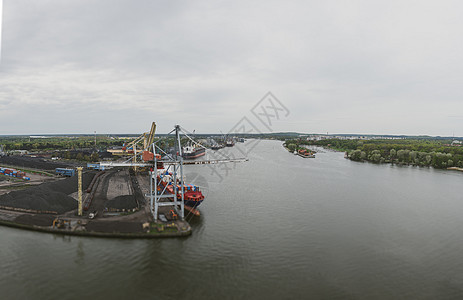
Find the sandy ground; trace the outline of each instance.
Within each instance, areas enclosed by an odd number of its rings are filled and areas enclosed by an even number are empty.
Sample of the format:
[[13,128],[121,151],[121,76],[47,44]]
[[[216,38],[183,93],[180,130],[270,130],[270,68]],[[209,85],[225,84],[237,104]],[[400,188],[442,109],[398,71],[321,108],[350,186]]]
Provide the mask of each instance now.
[[108,200],[113,199],[119,196],[124,195],[132,195],[133,191],[130,180],[128,180],[129,176],[127,168],[114,173],[114,175],[110,177],[108,184],[108,187],[106,197]]
[[149,176],[145,176],[137,175],[136,178],[140,187],[141,191],[143,195],[149,194],[150,185],[149,184]]

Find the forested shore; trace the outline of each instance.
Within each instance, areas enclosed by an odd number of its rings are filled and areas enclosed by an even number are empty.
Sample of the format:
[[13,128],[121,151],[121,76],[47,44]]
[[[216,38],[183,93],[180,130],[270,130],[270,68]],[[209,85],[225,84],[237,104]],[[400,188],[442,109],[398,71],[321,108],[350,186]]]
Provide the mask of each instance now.
[[286,144],[307,145],[312,145],[325,147],[340,151],[345,151],[348,158],[354,161],[366,161],[376,163],[390,163],[402,165],[426,166],[436,168],[463,167],[463,146],[460,144],[452,144],[452,141],[446,140],[418,139],[402,139],[352,140],[328,139],[316,141],[296,139],[294,140],[286,141]]

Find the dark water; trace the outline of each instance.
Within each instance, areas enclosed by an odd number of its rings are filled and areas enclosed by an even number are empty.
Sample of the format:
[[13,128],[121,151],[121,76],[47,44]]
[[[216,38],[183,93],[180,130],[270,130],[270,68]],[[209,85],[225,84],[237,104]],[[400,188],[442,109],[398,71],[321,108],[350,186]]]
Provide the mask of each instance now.
[[111,299],[463,299],[463,173],[422,168],[356,163],[344,159],[342,153],[327,152],[318,154],[316,159],[304,159],[288,153],[281,146],[281,142],[261,141],[249,155],[250,162],[234,165],[222,182],[207,166],[191,166],[188,172],[201,174],[208,182],[207,198],[201,208],[202,218],[191,222],[195,232],[188,238],[153,240],[117,240],[58,236],[0,227],[0,299],[75,299],[87,296]]

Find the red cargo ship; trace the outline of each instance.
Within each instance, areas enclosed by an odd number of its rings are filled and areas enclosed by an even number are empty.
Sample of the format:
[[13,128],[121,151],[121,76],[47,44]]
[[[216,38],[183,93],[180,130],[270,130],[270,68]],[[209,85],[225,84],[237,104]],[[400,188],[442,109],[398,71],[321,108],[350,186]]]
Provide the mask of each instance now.
[[[198,186],[193,185],[189,184],[184,184],[184,201],[185,205],[189,207],[194,208],[200,205],[205,198]],[[164,173],[156,177],[159,183],[158,190],[160,193],[164,189],[170,194],[174,195],[175,192],[171,173]],[[177,183],[177,200],[181,200],[182,196],[181,191],[181,185]]]

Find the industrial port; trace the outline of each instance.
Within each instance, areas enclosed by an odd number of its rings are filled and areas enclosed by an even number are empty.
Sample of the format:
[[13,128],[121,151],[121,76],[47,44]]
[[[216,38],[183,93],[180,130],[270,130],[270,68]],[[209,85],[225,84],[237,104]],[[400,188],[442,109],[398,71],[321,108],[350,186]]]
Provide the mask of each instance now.
[[[0,224],[39,231],[76,235],[111,237],[145,238],[187,236],[193,232],[187,220],[201,217],[199,206],[205,198],[200,187],[187,182],[183,169],[189,164],[210,164],[247,161],[245,159],[195,160],[206,153],[207,147],[197,142],[178,125],[172,131],[170,136],[155,139],[156,123],[152,123],[151,130],[124,144],[117,159],[84,164],[74,162],[23,156],[4,156],[0,158]],[[174,148],[169,149],[161,147],[163,139],[169,139]],[[231,139],[223,139],[222,145],[232,145]],[[218,143],[214,141],[212,145],[217,147]]]

